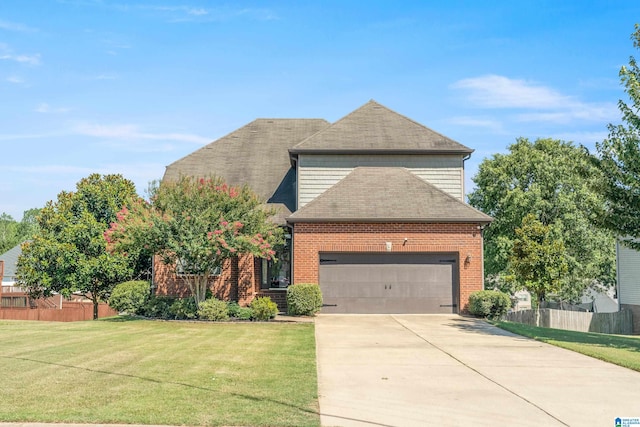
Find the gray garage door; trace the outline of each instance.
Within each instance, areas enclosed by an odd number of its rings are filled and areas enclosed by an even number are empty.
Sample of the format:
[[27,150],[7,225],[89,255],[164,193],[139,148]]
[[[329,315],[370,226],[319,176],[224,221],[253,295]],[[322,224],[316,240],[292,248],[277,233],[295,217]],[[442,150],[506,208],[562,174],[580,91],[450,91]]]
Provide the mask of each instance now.
[[319,280],[324,302],[322,313],[458,313],[458,293],[457,254],[416,254],[320,253]]

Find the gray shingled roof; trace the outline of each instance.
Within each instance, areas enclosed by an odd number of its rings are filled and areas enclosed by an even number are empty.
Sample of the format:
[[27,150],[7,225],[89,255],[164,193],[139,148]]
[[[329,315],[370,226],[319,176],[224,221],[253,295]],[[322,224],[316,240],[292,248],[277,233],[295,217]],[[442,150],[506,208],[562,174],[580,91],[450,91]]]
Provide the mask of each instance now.
[[299,142],[329,125],[324,119],[257,119],[243,127],[205,146],[168,166],[163,179],[176,180],[183,176],[205,177],[213,175],[223,178],[228,184],[236,186],[247,185],[260,197],[279,211],[275,221],[281,221],[295,209],[296,197],[295,190],[295,172],[291,166],[288,149]]
[[16,273],[17,261],[22,252],[21,248],[21,244],[19,244],[3,254],[0,255],[0,260],[4,261],[4,274],[3,281],[13,281],[15,277]]
[[492,218],[431,185],[404,168],[374,167],[357,167],[345,178],[287,218],[288,222],[384,222],[396,221],[407,222],[459,222],[490,223]]
[[371,153],[391,151],[395,153],[471,153],[473,150],[371,100],[361,107],[319,132],[309,137],[291,149],[291,154],[319,152],[323,153],[333,152],[346,153]]

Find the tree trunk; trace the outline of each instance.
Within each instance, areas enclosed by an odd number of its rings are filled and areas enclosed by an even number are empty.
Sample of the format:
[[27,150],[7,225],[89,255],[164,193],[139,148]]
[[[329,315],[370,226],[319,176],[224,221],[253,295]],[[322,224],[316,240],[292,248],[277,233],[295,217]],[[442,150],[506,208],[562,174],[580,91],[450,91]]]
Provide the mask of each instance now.
[[93,320],[97,320],[98,318],[98,312],[99,304],[97,299],[95,299],[91,302],[93,302]]

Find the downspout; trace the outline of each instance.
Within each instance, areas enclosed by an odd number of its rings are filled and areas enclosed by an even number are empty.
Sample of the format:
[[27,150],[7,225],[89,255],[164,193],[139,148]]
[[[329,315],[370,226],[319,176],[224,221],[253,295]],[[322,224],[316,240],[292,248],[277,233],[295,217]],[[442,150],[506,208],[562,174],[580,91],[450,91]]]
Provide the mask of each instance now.
[[481,266],[481,271],[483,286],[483,290],[485,290],[485,277],[484,256],[484,231],[487,226],[489,226],[489,224],[484,224],[486,225],[479,225],[480,230],[481,248],[482,259]]

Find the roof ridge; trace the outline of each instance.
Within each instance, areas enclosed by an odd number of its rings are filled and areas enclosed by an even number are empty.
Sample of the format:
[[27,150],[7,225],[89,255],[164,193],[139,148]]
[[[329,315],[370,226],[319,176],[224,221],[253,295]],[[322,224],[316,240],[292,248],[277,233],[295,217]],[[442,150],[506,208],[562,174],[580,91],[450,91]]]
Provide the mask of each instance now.
[[[371,99],[366,103],[345,115],[325,128],[307,137],[289,149],[290,154],[321,152],[327,153],[331,151],[336,153],[357,152],[379,152],[452,153],[471,154],[474,150],[394,110]],[[371,135],[372,129],[377,129],[382,132]]]
[[367,105],[371,104],[382,105],[371,99],[368,102],[348,113],[334,122],[333,123],[329,122],[331,125],[311,135],[292,147],[294,149],[304,143],[311,138],[321,134],[326,131],[330,129],[336,124],[357,112]]

